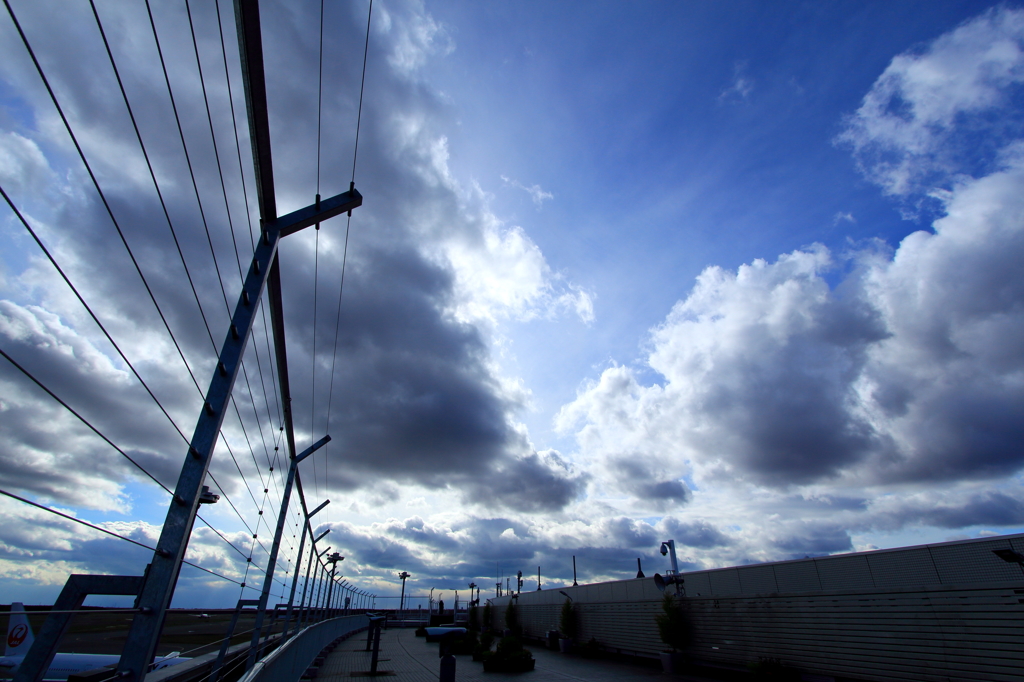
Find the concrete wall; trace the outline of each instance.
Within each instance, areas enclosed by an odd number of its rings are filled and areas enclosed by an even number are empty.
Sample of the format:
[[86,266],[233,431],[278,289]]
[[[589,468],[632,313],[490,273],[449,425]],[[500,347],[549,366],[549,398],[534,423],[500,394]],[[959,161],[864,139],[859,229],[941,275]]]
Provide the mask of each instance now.
[[[866,680],[1024,680],[1024,569],[994,556],[993,549],[1012,549],[1024,555],[1024,534],[974,540],[684,573],[685,597],[682,601],[697,632],[688,654],[704,663],[742,668],[762,657],[777,658],[807,674]],[[652,578],[647,578],[526,592],[518,598],[519,618],[527,637],[542,637],[547,630],[557,629],[564,590],[578,606],[581,644],[593,638],[607,650],[652,657],[663,649],[654,620],[662,598]],[[493,627],[503,627],[508,597],[492,598]]]

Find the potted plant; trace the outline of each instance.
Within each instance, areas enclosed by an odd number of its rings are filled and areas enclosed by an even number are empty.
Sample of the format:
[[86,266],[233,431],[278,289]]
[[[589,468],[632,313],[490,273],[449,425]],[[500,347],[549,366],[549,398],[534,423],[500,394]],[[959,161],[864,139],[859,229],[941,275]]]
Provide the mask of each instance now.
[[486,655],[490,655],[494,637],[491,633],[485,630],[480,636],[478,645],[473,654],[473,661],[482,661]]
[[692,630],[687,615],[671,594],[666,592],[662,601],[662,613],[655,615],[656,622],[662,642],[670,647],[670,651],[662,652],[660,656],[664,671],[671,674],[681,672],[686,664],[686,655],[681,651],[688,646],[692,639]]
[[567,598],[563,604],[561,609],[560,620],[560,629],[562,636],[559,642],[559,648],[562,653],[566,653],[571,649],[572,643],[575,639],[577,635],[577,615],[572,600]]
[[505,637],[513,636],[518,637],[521,633],[521,629],[518,620],[518,616],[516,606],[514,602],[510,600],[505,611],[505,621],[506,629],[504,633]]
[[498,644],[496,651],[484,653],[481,658],[485,672],[524,672],[533,670],[536,662],[529,651],[523,648],[522,643],[518,637],[504,637]]
[[487,633],[493,629],[492,608],[490,601],[489,601],[483,606],[482,623],[482,630]]

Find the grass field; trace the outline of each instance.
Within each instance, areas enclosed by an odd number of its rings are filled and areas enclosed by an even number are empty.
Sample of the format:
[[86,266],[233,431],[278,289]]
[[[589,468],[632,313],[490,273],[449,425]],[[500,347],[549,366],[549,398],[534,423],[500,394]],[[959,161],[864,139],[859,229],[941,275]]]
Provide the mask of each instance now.
[[[217,650],[226,634],[232,616],[233,610],[169,610],[156,654],[161,656],[177,650],[183,656],[193,657]],[[86,609],[74,616],[69,629],[58,648],[59,652],[105,654],[120,654],[124,644],[133,615],[123,611],[109,611],[102,609]],[[241,614],[232,639],[232,645],[248,641],[255,622],[255,612],[249,611]],[[34,633],[38,633],[47,616],[45,608],[27,606],[26,610]],[[0,623],[6,633],[9,607],[0,607]],[[273,631],[279,632],[282,625],[279,620]]]

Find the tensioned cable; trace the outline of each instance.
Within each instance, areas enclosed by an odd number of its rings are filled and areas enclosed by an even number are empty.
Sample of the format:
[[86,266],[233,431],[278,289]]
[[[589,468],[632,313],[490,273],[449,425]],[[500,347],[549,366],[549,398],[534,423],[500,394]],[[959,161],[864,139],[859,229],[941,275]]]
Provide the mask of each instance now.
[[[63,111],[35,54],[10,5],[9,0],[4,0],[5,6],[48,93],[63,122],[66,129],[121,240],[143,284],[179,354],[184,362],[184,355],[149,285],[121,229],[90,165]],[[171,422],[180,435],[188,442],[187,438],[168,415]]]
[[[218,172],[226,216],[236,259],[236,263],[240,282],[244,283],[244,279],[233,221],[225,183],[223,170],[216,138],[205,80],[189,1],[187,0],[185,4],[201,87],[211,140]],[[250,396],[254,414],[269,465],[269,452],[260,417],[257,410],[244,361],[241,365],[247,389]],[[269,409],[269,399],[266,392],[265,382],[262,375],[262,365],[260,361],[257,347],[253,345],[264,394],[264,400]],[[211,244],[211,251],[216,264],[216,257],[213,253]],[[197,201],[201,202],[197,190]],[[168,91],[171,92],[170,85],[168,80]],[[183,148],[185,147],[183,135],[182,137]],[[242,422],[243,432],[245,432],[245,426]],[[238,411],[237,404],[235,404],[236,414]],[[239,421],[243,422],[239,413]],[[246,440],[248,444],[248,436],[246,432]],[[228,310],[229,318],[232,313]],[[162,51],[159,52],[162,60]],[[224,296],[226,304],[226,291]],[[221,286],[224,292],[223,282]],[[250,450],[253,448],[249,443]],[[188,155],[186,146],[186,157]]]
[[[5,5],[20,36],[57,110],[102,201],[106,210],[126,249],[167,331],[187,368],[188,364],[180,347],[136,259],[130,248],[92,169],[86,158],[82,149],[46,77],[8,0],[4,0]],[[175,428],[187,444],[188,440],[175,424]]]
[[[177,250],[179,257],[184,269],[192,291],[193,295],[209,337],[215,354],[217,354],[217,348],[211,330],[189,269],[181,248],[173,223],[171,219],[161,190],[158,182],[145,144],[142,138],[133,109],[128,98],[116,61],[113,56],[112,51],[96,7],[94,0],[90,0],[91,8],[111,66],[118,84],[126,108],[133,126],[134,131],[142,152],[167,223]],[[247,442],[248,444],[248,436],[246,432],[244,423],[238,413],[238,407],[232,395],[232,404],[233,404]],[[201,398],[205,396],[191,369],[189,367],[189,373],[198,392]],[[251,487],[243,474],[239,468],[239,473],[241,474],[247,488]],[[172,107],[177,119],[177,113],[172,95],[171,99],[172,103]],[[256,463],[258,476],[259,474],[259,467]],[[180,122],[179,120],[179,132],[181,131]],[[252,449],[251,444],[249,444],[250,452]],[[190,173],[191,171],[191,165],[189,161]],[[169,80],[168,82],[168,89],[170,89]],[[188,158],[187,149],[186,151],[186,158]],[[224,437],[225,444],[227,445],[227,441]],[[184,140],[182,136],[182,142],[184,146]],[[261,508],[257,503],[257,509]],[[262,484],[262,475],[260,475],[261,481]],[[239,518],[245,523],[244,519]],[[232,460],[234,456],[232,452]]]
[[[161,190],[157,181],[149,155],[144,143],[132,108],[129,101],[94,1],[90,0],[91,8],[106,51],[142,152],[162,209],[194,296],[208,332],[209,328],[190,273],[187,266],[172,222]],[[184,362],[197,389],[202,396],[202,390],[195,376],[187,362]]]
[[119,452],[119,453],[169,494],[173,495],[172,491],[141,465],[114,443],[81,415],[40,381],[31,373],[0,348],[0,354],[17,369],[71,413],[109,445]]
[[[179,344],[171,329],[162,309],[157,302],[154,294],[134,254],[131,249],[103,191],[65,114],[57,99],[49,82],[8,0],[4,0],[4,4],[43,83],[65,127],[115,228],[165,328],[194,383],[198,384]],[[188,439],[167,414],[179,435],[188,443]]]
[[[48,92],[49,95],[62,120],[69,135],[101,199],[113,224],[135,267],[167,331],[190,375],[198,389],[198,385],[179,344],[169,326],[161,308],[157,302],[153,293],[131,249],[126,240],[118,222],[114,216],[110,206],[103,191],[100,187],[97,179],[91,168],[63,110],[59,103],[41,66],[35,54],[10,5],[8,0],[4,0],[5,5],[29,55],[32,60],[41,79]],[[22,214],[14,205],[9,196],[0,187],[0,191],[8,204],[31,234],[36,242],[47,256],[51,263],[58,271],[79,300],[99,327],[105,336],[142,384],[147,392],[156,403],[185,443],[189,445],[189,440],[182,430],[176,424],[167,411],[156,397],[148,386],[128,359],[92,310],[64,272],[43,244]],[[208,525],[216,532],[210,524],[200,517],[204,524]],[[70,410],[71,408],[61,401],[59,402]],[[243,517],[239,514],[240,520],[246,525]],[[49,393],[56,398],[53,393],[43,387]],[[160,486],[167,490],[166,486],[161,483]],[[220,537],[230,544],[222,535]],[[13,362],[6,354],[4,356]],[[148,472],[144,472],[152,478],[153,478]],[[72,410],[75,415],[79,416],[77,413]],[[20,365],[16,365],[20,370]],[[110,441],[104,437],[104,440]],[[135,462],[129,458],[129,460]]]
[[359,102],[357,116],[357,124],[355,136],[355,140],[351,181],[354,185],[360,127],[361,121],[361,113],[364,91],[370,27],[373,0],[370,0],[368,14],[366,37],[364,47],[364,58],[361,81]]
[[[232,128],[236,144],[236,152],[247,221],[251,246],[255,251],[255,241],[243,166],[237,120],[233,100],[233,94],[226,52],[219,2],[215,2],[219,36],[229,103],[232,120]],[[280,402],[278,398],[277,380],[273,364],[273,355],[270,349],[269,340],[270,335],[266,317],[266,310],[261,306],[261,315],[264,327],[268,358],[269,370],[272,378],[273,394],[275,398],[275,406],[278,416],[279,422],[283,421]],[[266,404],[269,415],[270,407],[268,399]],[[257,363],[260,367],[260,360],[257,352]],[[265,397],[267,393],[264,383],[263,389]],[[273,420],[271,416],[270,422],[273,430]],[[263,382],[263,375],[261,370],[260,377]],[[254,349],[256,344],[254,340]]]
[[244,280],[234,227],[229,206],[223,172],[221,164],[213,125],[208,96],[199,53],[189,0],[185,0],[185,4],[198,70],[211,137],[212,144],[215,156],[229,227],[232,238],[238,271],[240,280]]
[[[326,432],[331,431],[329,427],[333,394],[333,387],[337,354],[337,348],[340,326],[340,312],[344,286],[351,219],[351,212],[348,213],[343,254],[343,259],[336,316],[336,325],[327,412],[326,425]],[[357,114],[357,121],[350,188],[354,188],[359,135],[361,120],[361,112],[364,95],[366,70],[372,11],[373,0],[370,0],[369,5],[366,34],[364,46],[364,59],[362,69],[360,92]],[[325,487],[329,489],[329,467],[325,467]]]
[[[0,185],[0,193],[58,272],[119,354],[170,421],[184,440],[185,437],[133,366],[123,353],[73,284],[57,263],[23,215]],[[172,491],[109,439],[76,411],[1,349],[0,353],[18,369],[54,399],[63,406],[152,480],[169,494],[173,494]],[[217,532],[205,519],[199,517],[202,522]],[[248,527],[242,515],[235,511],[244,525]],[[226,539],[220,536],[241,554],[246,556]]]
[[[229,320],[231,316],[231,311],[214,247],[212,243],[212,239],[199,191],[186,141],[184,137],[183,131],[167,69],[149,0],[146,0],[147,11],[154,40],[160,62],[180,139],[185,156],[202,221],[207,240],[225,307]],[[204,314],[203,318],[215,355],[218,350]],[[204,99],[206,99],[206,92],[201,67],[199,63],[199,73],[203,86]],[[214,148],[219,172],[220,168],[219,155],[216,151],[216,141],[213,137]],[[243,364],[243,371],[251,399],[252,393]],[[182,255],[182,262],[187,272],[188,268]],[[242,277],[240,262],[238,266],[240,278]],[[196,300],[202,312],[202,307],[196,295]],[[232,231],[232,243],[236,243]],[[209,116],[208,101],[206,110]],[[237,245],[235,245],[236,254],[237,258]],[[211,120],[211,135],[212,133],[212,118]],[[198,61],[198,50],[196,50],[197,59]],[[263,441],[265,449],[267,444]],[[228,217],[230,223],[230,213]]]
[[[127,537],[66,514],[11,493],[4,490],[0,489],[0,493],[6,496],[32,506],[114,537],[128,542],[148,550],[156,552],[155,548]],[[215,576],[236,584],[241,584],[240,582],[194,563],[183,559],[182,563],[186,564]]]
[[321,149],[321,131],[322,109],[322,94],[323,48],[324,2],[325,1],[321,0],[320,7],[319,46],[318,94],[317,139],[317,186],[316,193],[319,197],[320,191]]
[[172,426],[188,444],[188,440],[148,385],[125,355],[79,292],[42,242],[34,230],[0,185],[0,193],[20,221],[26,228],[37,244],[92,318],[107,339],[169,421]]
[[[207,237],[207,241],[214,264],[218,282],[221,290],[227,314],[230,320],[231,312],[222,277],[220,272],[218,260],[212,243],[212,239],[196,180],[187,145],[184,136],[182,127],[169,77],[158,34],[153,17],[149,0],[146,0],[147,11],[150,22],[150,24],[161,65],[172,108],[179,134],[179,136],[186,159],[196,198],[204,228]],[[253,456],[253,460],[259,473],[259,465],[256,463],[254,454],[245,429],[244,423],[239,412],[234,396],[230,396],[246,438],[247,443]],[[252,392],[244,366],[244,362],[241,363],[248,391],[254,406],[256,401],[253,399]],[[217,353],[217,348],[208,324],[207,325],[205,315],[203,317],[214,352]],[[261,518],[266,506],[266,498],[265,496],[263,508],[257,503],[257,509]],[[262,474],[259,475],[266,496],[268,487],[263,480]],[[264,448],[267,455],[268,465],[270,465],[270,459],[265,440],[264,441]],[[202,307],[197,296],[196,300],[202,311]],[[200,78],[202,79],[201,64],[199,67]],[[183,264],[187,271],[187,265],[182,257]],[[218,169],[220,171],[219,158],[218,154]],[[239,263],[239,274],[241,275],[240,261]],[[275,490],[277,487],[276,480],[274,484]],[[205,97],[205,83],[204,85],[204,99]],[[217,144],[214,137],[214,145]],[[258,413],[257,416],[257,421],[259,421]],[[248,488],[248,483],[246,480],[246,485]],[[237,256],[237,246],[235,246],[236,250]],[[234,236],[232,240],[234,244]]]
[[[132,458],[74,409],[4,351],[0,348],[0,354],[10,363],[77,418],[86,426],[146,475],[150,479],[169,494],[174,495],[172,491],[141,465]],[[216,533],[230,546],[243,556],[247,556],[228,540],[215,528],[201,516],[197,514],[199,519]],[[216,485],[224,492],[220,485],[214,480],[211,471],[210,476]],[[246,524],[243,517],[242,522]]]
[[[314,273],[314,286],[312,340],[311,405],[310,415],[311,427],[311,438],[315,438],[315,398],[317,320],[318,268],[319,234],[320,224],[318,221],[315,225]],[[319,208],[320,196],[321,164],[321,135],[323,82],[322,78],[323,62],[323,34],[324,2],[321,0],[320,6],[318,72],[317,146],[316,161],[316,203]],[[319,488],[315,455],[312,459],[316,499],[319,499]]]

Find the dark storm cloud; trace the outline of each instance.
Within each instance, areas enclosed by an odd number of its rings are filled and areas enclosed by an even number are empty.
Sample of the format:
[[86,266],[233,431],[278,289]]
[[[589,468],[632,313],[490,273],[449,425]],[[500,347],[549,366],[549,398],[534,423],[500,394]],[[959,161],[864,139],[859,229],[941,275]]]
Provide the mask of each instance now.
[[619,487],[631,494],[636,498],[650,502],[660,508],[670,505],[678,506],[687,504],[691,500],[692,494],[686,485],[680,480],[666,480],[664,472],[658,470],[657,463],[639,453],[614,458],[609,464]]
[[787,535],[773,538],[772,544],[779,550],[788,554],[790,558],[802,558],[806,556],[826,555],[838,552],[847,552],[853,549],[852,541],[847,531],[839,525],[826,523],[805,522],[794,525],[786,529]]
[[676,542],[681,547],[693,547],[703,549],[728,546],[733,543],[731,539],[706,521],[683,522],[671,517],[667,517],[661,522],[664,529]]
[[584,473],[574,473],[564,461],[550,453],[532,453],[518,458],[505,461],[488,475],[471,481],[466,494],[466,499],[486,507],[507,507],[529,512],[551,512],[560,510],[583,494],[589,476]]
[[[453,189],[436,183],[431,146],[442,134],[433,128],[443,106],[394,59],[397,50],[430,53],[431,45],[404,28],[393,35],[379,29],[371,38],[369,79],[357,180],[367,201],[354,213],[336,362],[333,354],[337,293],[343,254],[342,218],[323,225],[318,257],[312,251],[313,231],[287,238],[281,249],[293,398],[299,441],[319,437],[328,426],[324,417],[309,421],[314,393],[319,415],[331,399],[330,485],[349,492],[366,486],[377,504],[398,494],[388,481],[460,489],[471,502],[536,511],[562,508],[579,494],[582,479],[553,458],[533,452],[510,423],[519,402],[505,395],[488,365],[488,348],[477,327],[454,317],[453,273],[435,248],[442,235],[475,239],[478,219],[461,211]],[[201,387],[205,390],[238,288],[237,246],[244,267],[251,251],[213,7],[195,8],[196,28],[231,212],[225,212],[187,21],[182,8],[157,8],[154,13],[204,211],[200,213],[145,12],[100,10],[126,89],[154,165],[192,282],[187,278],[90,13],[50,27],[44,7],[16,9],[92,162],[115,215]],[[113,226],[67,140],[14,33],[5,25],[6,76],[34,106],[38,120],[23,122],[23,133],[39,142],[54,170],[69,169],[69,196],[49,207],[37,206],[31,192],[14,198],[53,226],[42,230],[58,258],[188,437],[201,401]],[[310,8],[271,6],[262,8],[279,213],[312,202],[316,184],[316,49],[303,37],[319,20]],[[130,377],[98,376],[71,357],[54,362],[38,345],[18,356],[73,405],[88,406],[88,415],[167,484],[176,479],[183,445]],[[325,46],[322,190],[325,196],[348,189],[365,15],[336,7]],[[272,457],[278,410],[263,317],[256,320],[246,362],[247,378],[240,375],[235,391],[245,430],[231,411],[225,422],[227,441],[255,492],[258,477],[249,447],[264,470]],[[38,264],[45,304],[74,317],[69,335],[96,333],[43,263]],[[38,450],[56,449],[56,440],[30,419],[5,423],[11,442],[35,441]],[[224,444],[211,469],[236,502],[248,496]],[[20,488],[66,496],[77,475],[59,473],[49,484],[31,483],[31,463],[16,482]],[[66,451],[63,472],[82,471],[99,445]],[[419,138],[395,146],[403,115],[417,122]],[[389,28],[424,20],[415,11],[393,7]],[[231,64],[236,113],[244,118],[240,72]],[[229,60],[235,52],[232,12],[224,13]],[[245,120],[238,119],[243,166],[250,162]],[[18,405],[26,417],[49,399],[43,396]],[[96,473],[117,482],[125,474],[115,466]],[[255,210],[254,177],[247,171],[249,208]],[[313,258],[318,260],[318,287],[314,293]],[[317,349],[316,382],[313,377],[313,344]],[[320,296],[313,326],[313,293]]]
[[997,491],[987,491],[962,498],[921,500],[912,500],[898,504],[890,509],[879,510],[874,516],[873,525],[878,528],[891,529],[920,524],[950,529],[974,526],[997,527],[1014,527],[1024,525],[1024,503],[1020,497]]

